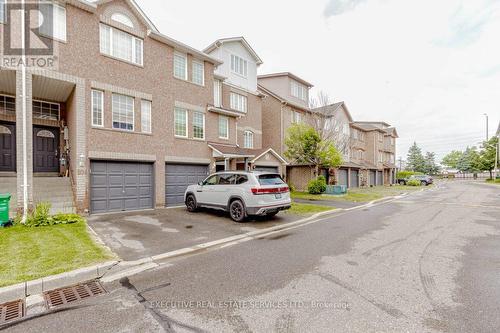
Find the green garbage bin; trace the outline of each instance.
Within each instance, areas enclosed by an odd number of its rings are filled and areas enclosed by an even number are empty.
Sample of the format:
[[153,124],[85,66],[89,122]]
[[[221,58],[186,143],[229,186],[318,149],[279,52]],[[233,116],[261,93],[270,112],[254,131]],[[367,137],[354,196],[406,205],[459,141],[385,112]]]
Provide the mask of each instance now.
[[11,196],[11,194],[0,194],[0,226],[2,226],[9,223],[9,207]]

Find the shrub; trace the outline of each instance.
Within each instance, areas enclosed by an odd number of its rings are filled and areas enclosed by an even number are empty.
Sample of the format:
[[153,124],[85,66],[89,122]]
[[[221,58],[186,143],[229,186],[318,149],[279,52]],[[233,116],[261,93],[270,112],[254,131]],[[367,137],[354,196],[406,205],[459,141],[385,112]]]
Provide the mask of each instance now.
[[66,214],[60,213],[52,216],[49,214],[51,206],[51,203],[38,203],[32,213],[27,216],[26,222],[26,226],[30,227],[34,227],[49,226],[61,224],[69,224],[81,222],[85,220],[77,214]]
[[326,178],[323,176],[319,176],[315,179],[311,180],[308,184],[308,193],[311,194],[321,194],[325,192],[326,190]]
[[419,175],[423,174],[421,172],[405,171],[400,171],[396,174],[396,178],[399,179],[404,179],[408,178],[413,175]]
[[407,181],[407,185],[410,186],[421,186],[421,181],[416,179],[411,179]]

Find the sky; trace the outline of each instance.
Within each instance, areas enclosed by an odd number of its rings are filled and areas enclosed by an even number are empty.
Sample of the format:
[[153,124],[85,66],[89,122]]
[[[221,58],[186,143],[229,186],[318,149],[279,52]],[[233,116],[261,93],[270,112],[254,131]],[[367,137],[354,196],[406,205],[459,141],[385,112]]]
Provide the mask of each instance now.
[[396,158],[406,158],[408,148],[415,140],[422,150],[435,152],[439,160],[448,152],[455,149],[463,150],[468,146],[477,145],[486,138],[486,112],[489,117],[489,136],[494,135],[500,121],[500,0],[263,0],[246,1],[224,0],[186,0],[180,1],[136,0],[162,33],[201,50],[218,38],[244,36],[264,61],[258,74],[289,71],[314,84],[312,96],[321,91],[327,93],[333,102],[344,101],[355,120],[384,121],[396,127],[399,134]]

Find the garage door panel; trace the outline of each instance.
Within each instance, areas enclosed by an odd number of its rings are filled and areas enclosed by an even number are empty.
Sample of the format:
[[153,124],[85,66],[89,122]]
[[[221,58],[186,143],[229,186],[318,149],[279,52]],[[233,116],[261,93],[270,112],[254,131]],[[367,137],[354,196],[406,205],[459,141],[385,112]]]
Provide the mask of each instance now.
[[153,185],[153,168],[152,164],[133,162],[115,162],[97,161],[91,163],[91,180],[90,188],[91,212],[94,213],[134,210],[146,208],[153,208],[154,204]]
[[359,187],[359,172],[356,170],[351,170],[350,173],[350,187],[356,188],[354,187]]
[[338,185],[343,185],[347,186],[348,172],[348,171],[344,169],[341,169],[339,170]]
[[165,180],[166,182],[165,194],[166,206],[173,206],[182,205],[184,202],[184,193],[189,185],[196,184],[206,178],[208,174],[208,165],[203,165],[166,164]]

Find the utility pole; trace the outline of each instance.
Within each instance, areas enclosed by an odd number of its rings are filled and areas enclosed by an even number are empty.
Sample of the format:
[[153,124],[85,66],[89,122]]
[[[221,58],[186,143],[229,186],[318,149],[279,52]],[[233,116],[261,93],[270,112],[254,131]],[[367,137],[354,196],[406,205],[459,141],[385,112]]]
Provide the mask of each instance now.
[[488,114],[485,113],[483,114],[486,118],[486,141],[490,140],[489,139],[489,130],[488,126],[489,128],[488,123]]

